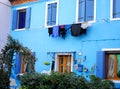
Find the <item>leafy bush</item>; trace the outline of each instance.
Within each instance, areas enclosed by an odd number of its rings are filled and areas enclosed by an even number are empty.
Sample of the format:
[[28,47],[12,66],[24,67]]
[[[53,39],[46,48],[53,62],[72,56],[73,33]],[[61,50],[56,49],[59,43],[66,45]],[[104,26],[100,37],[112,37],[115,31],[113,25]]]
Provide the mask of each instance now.
[[0,89],[9,89],[9,83],[10,83],[9,79],[9,75],[5,70],[1,69],[0,70]]
[[90,80],[89,85],[90,89],[97,89],[95,88],[100,89],[114,89],[114,83],[112,81],[108,80],[103,80],[99,78],[94,75],[92,75],[90,76],[91,82]]
[[44,74],[35,73],[29,74],[24,74],[21,78],[21,89],[113,89],[113,82],[112,82],[108,80],[103,80],[93,75],[89,77],[91,78],[90,81],[86,80],[83,76],[77,76],[73,73],[69,74],[68,73],[60,74],[54,72],[50,75]]

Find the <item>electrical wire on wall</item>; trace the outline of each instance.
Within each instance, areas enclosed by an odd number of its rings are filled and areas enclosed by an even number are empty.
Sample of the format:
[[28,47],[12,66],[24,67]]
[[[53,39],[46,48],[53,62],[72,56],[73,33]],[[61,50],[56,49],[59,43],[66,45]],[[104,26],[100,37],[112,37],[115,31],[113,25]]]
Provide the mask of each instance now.
[[92,40],[84,40],[81,42],[87,42],[100,41],[113,41],[120,40],[120,38],[117,39],[117,38],[113,39],[104,39]]

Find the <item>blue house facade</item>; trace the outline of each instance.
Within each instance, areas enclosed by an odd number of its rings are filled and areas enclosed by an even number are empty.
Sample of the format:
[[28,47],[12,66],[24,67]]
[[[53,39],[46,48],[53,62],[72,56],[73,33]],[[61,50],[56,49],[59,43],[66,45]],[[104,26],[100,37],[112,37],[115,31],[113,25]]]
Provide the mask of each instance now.
[[[89,74],[93,74],[101,78],[113,80],[117,85],[118,83],[117,87],[120,87],[119,82],[120,84],[120,31],[119,33],[120,28],[119,23],[120,25],[120,13],[119,6],[120,0],[41,0],[35,2],[17,5],[12,7],[12,19],[11,23],[12,23],[10,34],[15,38],[19,40],[23,45],[31,49],[35,53],[38,60],[36,61],[35,68],[36,72],[43,73],[49,73],[51,69],[52,70],[57,72],[60,73],[70,72],[74,72],[78,75],[82,75],[86,77],[87,79]],[[47,61],[51,62],[49,66],[47,66],[43,63]],[[21,70],[20,73],[22,73]]]

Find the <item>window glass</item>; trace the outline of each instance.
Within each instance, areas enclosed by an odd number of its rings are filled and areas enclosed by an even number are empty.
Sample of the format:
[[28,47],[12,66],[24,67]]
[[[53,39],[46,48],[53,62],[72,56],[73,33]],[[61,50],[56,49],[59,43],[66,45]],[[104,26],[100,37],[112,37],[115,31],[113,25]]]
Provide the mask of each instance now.
[[92,0],[78,0],[78,22],[80,22],[93,21],[94,19],[94,2],[96,1]]
[[113,0],[113,18],[120,18],[120,6],[119,3],[120,5],[120,0]]
[[30,26],[30,20],[31,12],[31,8],[24,8],[26,9],[14,10],[13,13],[13,17],[12,28],[13,30],[18,29],[23,29],[31,27]]
[[108,59],[107,64],[107,79],[119,79],[120,77],[120,54],[110,54],[109,53],[108,57],[107,61]]
[[52,3],[47,5],[47,11],[48,9],[47,14],[47,26],[55,25],[56,24],[56,20],[57,10],[57,3]]

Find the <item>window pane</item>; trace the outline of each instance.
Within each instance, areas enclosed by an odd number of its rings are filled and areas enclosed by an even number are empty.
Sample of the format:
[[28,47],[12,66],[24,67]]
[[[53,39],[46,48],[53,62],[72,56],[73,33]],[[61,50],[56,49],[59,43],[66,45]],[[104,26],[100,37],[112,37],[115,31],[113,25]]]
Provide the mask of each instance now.
[[19,13],[19,18],[18,25],[18,29],[25,28],[25,24],[26,16],[26,10],[20,10]]
[[51,25],[51,17],[52,13],[51,4],[48,4],[48,8],[47,19],[47,25]]
[[120,0],[113,0],[113,18],[120,18]]
[[94,18],[94,0],[86,0],[86,21],[92,21]]
[[85,17],[84,19],[85,15],[85,0],[79,0],[79,5],[78,9],[79,7],[78,14],[78,21],[81,22],[85,21]]
[[57,3],[53,3],[55,4],[52,4],[52,22],[51,20],[52,25],[55,25],[56,23],[56,19],[57,7]]

